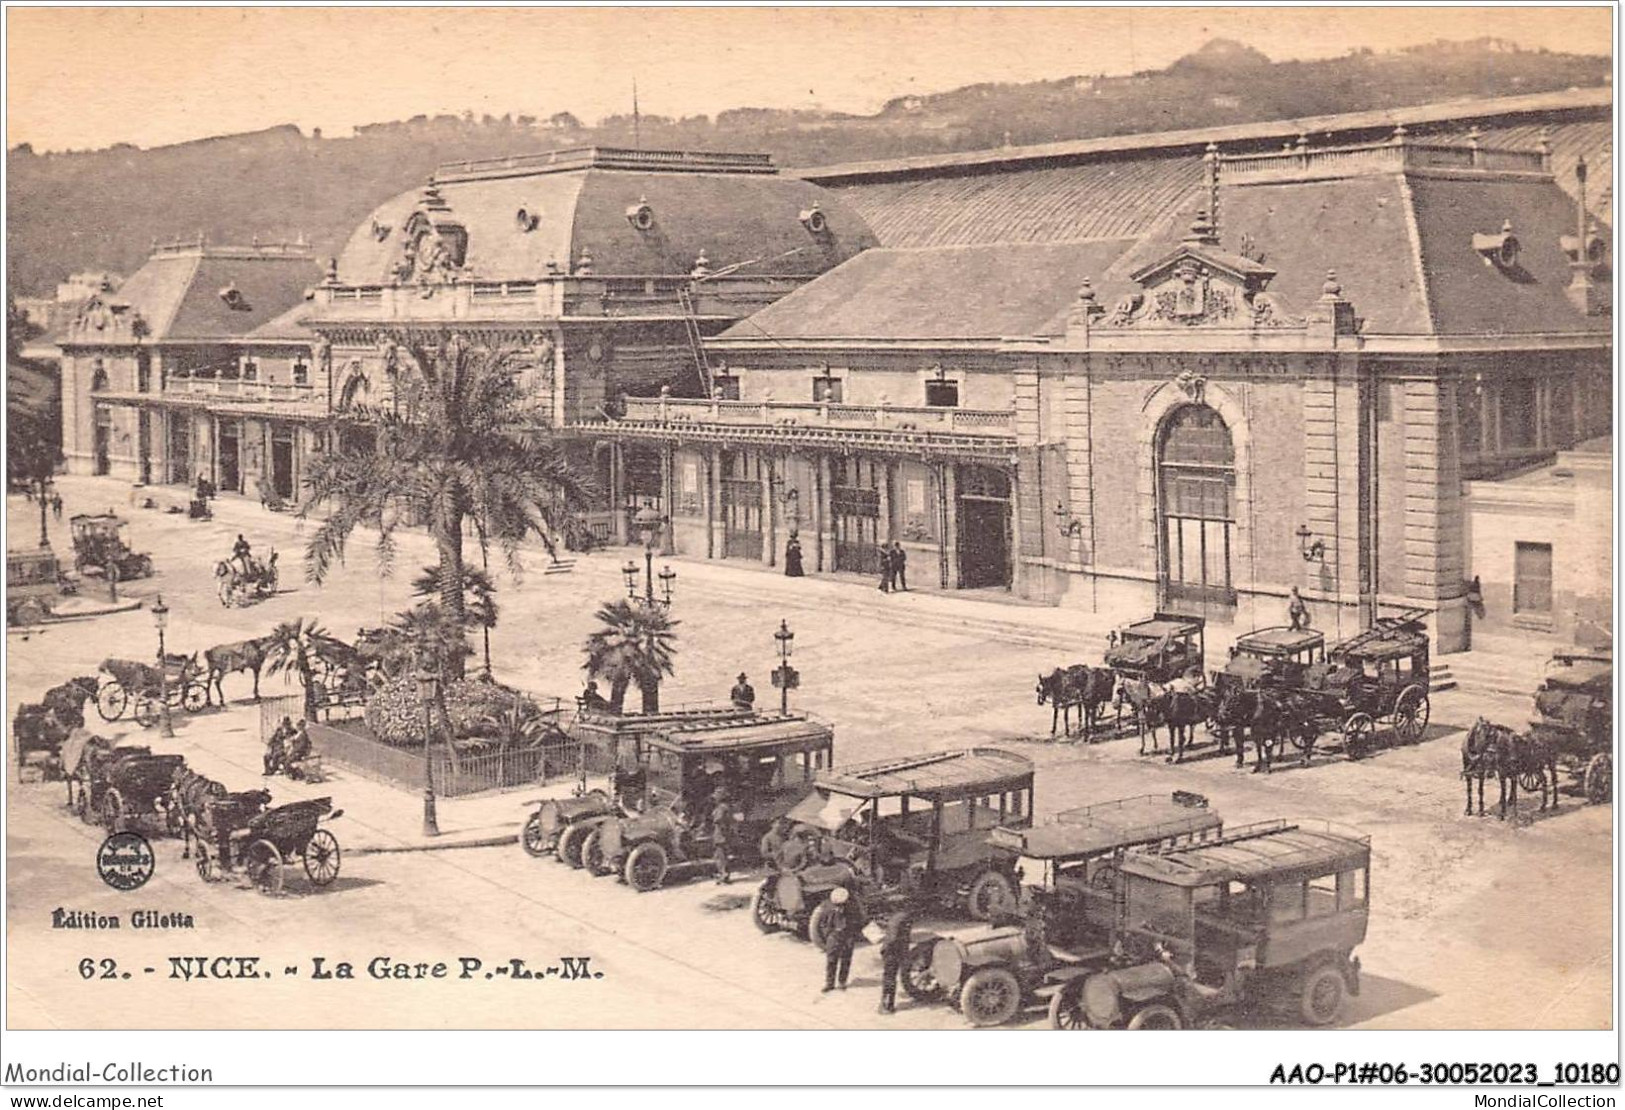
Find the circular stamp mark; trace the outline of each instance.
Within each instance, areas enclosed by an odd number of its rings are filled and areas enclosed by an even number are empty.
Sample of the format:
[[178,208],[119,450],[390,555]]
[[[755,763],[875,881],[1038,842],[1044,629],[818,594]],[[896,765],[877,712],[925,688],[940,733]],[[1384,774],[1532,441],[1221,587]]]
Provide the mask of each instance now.
[[152,877],[155,867],[155,857],[152,847],[145,837],[135,832],[119,832],[108,836],[98,848],[96,859],[98,874],[107,885],[118,891],[130,891],[140,888]]

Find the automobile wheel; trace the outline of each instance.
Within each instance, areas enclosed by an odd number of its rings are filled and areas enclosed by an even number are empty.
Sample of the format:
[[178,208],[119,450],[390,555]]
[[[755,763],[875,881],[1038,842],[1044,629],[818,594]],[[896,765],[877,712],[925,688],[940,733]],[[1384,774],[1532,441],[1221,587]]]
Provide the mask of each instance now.
[[667,855],[663,847],[655,842],[646,842],[635,847],[627,858],[624,869],[626,882],[641,893],[660,888],[666,874],[668,863]]
[[1591,758],[1583,774],[1583,791],[1589,803],[1602,804],[1610,801],[1612,794],[1612,781],[1611,760],[1608,755],[1599,753]]
[[580,855],[582,866],[595,876],[603,876],[609,874],[614,870],[604,853],[602,832],[600,828],[594,828],[585,838],[581,845]]
[[975,879],[967,895],[967,911],[974,920],[988,921],[1001,912],[1013,910],[1018,902],[1015,885],[1006,874],[996,871],[986,871]]
[[943,997],[945,990],[932,972],[932,958],[936,940],[926,940],[913,945],[901,970],[900,976],[905,993],[913,1000],[921,1002],[935,1002]]
[[1082,977],[1064,984],[1051,999],[1049,1009],[1049,1017],[1051,1028],[1059,1030],[1077,1030],[1089,1028],[1083,1003],[1082,992]]
[[550,854],[550,846],[547,842],[541,826],[541,816],[538,812],[532,814],[526,821],[519,838],[520,845],[527,855],[538,858]]
[[753,896],[751,905],[752,919],[758,930],[765,934],[777,932],[785,927],[785,916],[777,901],[776,894],[777,877],[769,877],[761,883]]
[[807,938],[821,951],[826,951],[829,940],[836,927],[841,908],[826,898],[815,907],[808,918],[807,929]]
[[1347,985],[1341,971],[1336,966],[1324,965],[1306,974],[1300,992],[1300,1015],[1309,1026],[1325,1026],[1336,1020],[1343,1004]]
[[960,1008],[967,1020],[977,1027],[988,1027],[1004,1024],[1014,1017],[1020,1007],[1021,993],[1019,982],[1011,971],[1002,967],[984,967],[973,973],[966,981],[960,992]]
[[560,835],[557,846],[558,858],[575,869],[583,867],[582,848],[587,837],[595,830],[588,826],[574,825],[569,827]]
[[1139,1009],[1130,1019],[1126,1026],[1127,1030],[1179,1030],[1184,1026],[1177,1009],[1162,1003],[1153,1003]]

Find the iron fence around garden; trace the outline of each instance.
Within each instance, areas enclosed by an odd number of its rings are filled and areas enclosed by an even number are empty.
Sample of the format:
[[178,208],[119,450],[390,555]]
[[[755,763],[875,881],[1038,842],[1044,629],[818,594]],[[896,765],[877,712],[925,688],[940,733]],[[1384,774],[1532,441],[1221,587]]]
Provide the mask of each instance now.
[[[442,797],[459,797],[486,791],[537,785],[607,772],[614,757],[595,744],[560,734],[557,740],[534,746],[499,745],[494,741],[459,741],[456,750],[448,750],[443,743],[436,743],[429,758],[434,790]],[[368,777],[412,790],[423,789],[425,761],[422,747],[396,747],[377,741],[359,721],[311,724],[310,729],[316,751],[327,760]]]

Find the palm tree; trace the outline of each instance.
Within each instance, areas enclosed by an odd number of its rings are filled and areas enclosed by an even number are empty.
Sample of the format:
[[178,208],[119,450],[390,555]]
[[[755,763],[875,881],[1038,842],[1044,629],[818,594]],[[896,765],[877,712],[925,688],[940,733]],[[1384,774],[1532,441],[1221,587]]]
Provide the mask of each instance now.
[[267,674],[283,672],[297,674],[304,688],[304,715],[307,720],[316,721],[318,707],[315,674],[316,667],[328,651],[344,645],[318,625],[314,619],[300,618],[277,625],[271,633],[266,655]]
[[[496,587],[486,570],[464,569],[464,625],[482,628],[483,640],[484,670],[487,677],[491,676],[490,632],[496,625],[500,611],[495,600]],[[440,575],[437,566],[426,566],[413,583],[414,597],[436,597],[440,591]]]
[[623,712],[626,692],[634,684],[641,692],[643,713],[656,713],[659,708],[659,687],[662,677],[673,675],[677,621],[671,620],[664,609],[623,599],[602,605],[596,615],[603,627],[589,636],[584,651],[587,657],[584,668],[590,675],[609,680],[611,688],[610,701],[615,713]]
[[[392,569],[395,530],[404,518],[424,522],[437,547],[440,605],[460,626],[466,614],[464,544],[465,525],[472,523],[482,544],[495,543],[504,553],[511,573],[521,572],[520,543],[531,534],[545,534],[590,497],[590,481],[575,473],[552,436],[540,400],[525,396],[519,381],[518,351],[475,346],[453,331],[395,337],[404,360],[391,407],[353,407],[332,418],[336,428],[363,427],[375,432],[371,451],[343,446],[351,437],[333,435],[340,448],[311,462],[299,516],[328,513],[306,548],[307,577],[319,584],[344,553],[346,541],[362,525],[377,527],[376,553],[383,574]],[[464,661],[458,657],[451,677],[460,677]]]

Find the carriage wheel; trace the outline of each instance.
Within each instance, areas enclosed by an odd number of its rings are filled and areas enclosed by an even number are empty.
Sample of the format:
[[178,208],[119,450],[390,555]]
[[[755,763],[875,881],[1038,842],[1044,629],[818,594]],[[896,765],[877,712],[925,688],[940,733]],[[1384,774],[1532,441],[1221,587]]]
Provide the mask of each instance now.
[[262,895],[273,896],[279,894],[283,888],[283,858],[276,846],[267,840],[257,840],[250,846],[245,856],[244,871]]
[[339,873],[341,856],[340,846],[335,836],[327,829],[318,829],[313,834],[304,851],[303,862],[305,870],[312,883],[319,888],[325,887],[334,881]]
[[1584,771],[1582,780],[1584,795],[1591,804],[1600,804],[1610,801],[1612,796],[1612,776],[1611,755],[1604,753],[1599,753],[1591,758]]
[[1049,1016],[1051,1028],[1061,1030],[1076,1030],[1089,1028],[1083,1003],[1082,994],[1083,979],[1081,977],[1064,984],[1051,999],[1049,1009]]
[[1369,753],[1376,732],[1374,719],[1368,714],[1360,712],[1351,715],[1345,722],[1342,728],[1342,735],[1345,753],[1350,759],[1358,759]]
[[1421,738],[1429,719],[1430,705],[1428,695],[1420,684],[1405,687],[1396,701],[1393,716],[1393,728],[1397,738],[1406,743],[1414,743]]
[[109,787],[102,799],[100,807],[101,823],[109,833],[115,833],[121,831],[121,824],[123,816],[123,805],[121,796],[116,788]]
[[640,892],[645,892],[658,889],[664,880],[668,866],[667,852],[659,843],[651,841],[636,846],[627,858],[624,867],[625,878],[629,885]]
[[1519,773],[1517,779],[1519,788],[1525,792],[1544,791],[1546,782],[1546,776],[1544,770],[1527,770]]
[[1301,752],[1311,751],[1318,737],[1320,731],[1314,721],[1305,721],[1289,733],[1288,738],[1295,749]]
[[209,705],[209,699],[207,688],[198,683],[188,683],[184,689],[182,699],[183,708],[190,713],[198,713]]
[[976,1027],[989,1027],[1003,1024],[1015,1016],[1021,1005],[1022,995],[1019,981],[1009,969],[998,966],[980,968],[968,977],[960,992],[960,1009],[967,1019]]
[[150,695],[142,694],[136,698],[134,715],[137,722],[142,728],[150,728],[156,725],[160,718],[160,705],[158,699]]
[[519,839],[520,844],[527,855],[538,858],[550,854],[550,846],[541,825],[541,813],[539,811],[530,815],[522,829]]
[[99,688],[96,697],[97,712],[105,722],[114,722],[122,716],[128,704],[129,696],[121,684],[115,680],[109,680]]

